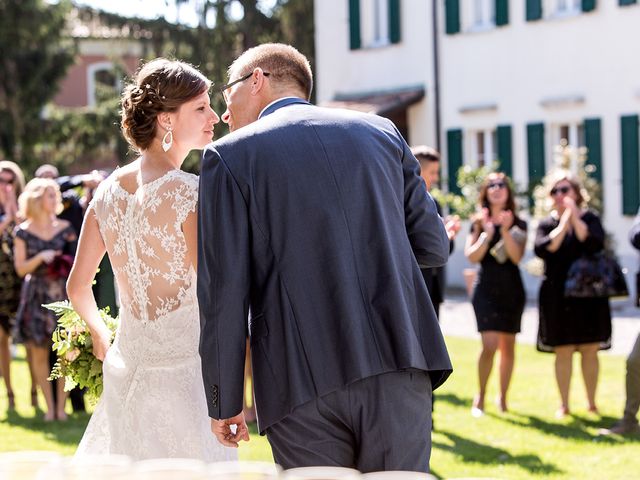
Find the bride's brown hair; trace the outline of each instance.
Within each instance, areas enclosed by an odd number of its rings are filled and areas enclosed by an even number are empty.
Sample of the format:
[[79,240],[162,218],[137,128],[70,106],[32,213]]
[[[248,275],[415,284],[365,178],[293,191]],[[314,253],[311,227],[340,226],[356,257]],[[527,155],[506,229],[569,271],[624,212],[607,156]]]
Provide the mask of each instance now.
[[184,103],[198,96],[210,88],[211,82],[204,75],[191,65],[180,61],[172,61],[162,58],[158,58],[143,65],[134,76],[132,82],[126,86],[122,94],[121,127],[124,136],[130,145],[137,151],[145,150],[149,147],[156,136],[157,123],[156,118],[161,112],[174,112]]

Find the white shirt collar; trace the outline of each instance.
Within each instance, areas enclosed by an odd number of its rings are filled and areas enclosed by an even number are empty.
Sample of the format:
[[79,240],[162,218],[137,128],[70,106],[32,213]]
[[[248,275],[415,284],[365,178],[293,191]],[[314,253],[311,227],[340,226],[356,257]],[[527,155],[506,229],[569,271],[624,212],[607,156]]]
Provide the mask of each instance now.
[[270,107],[277,102],[280,102],[281,100],[290,99],[298,99],[299,97],[292,96],[288,96],[286,97],[282,97],[277,99],[273,101],[263,108],[261,112],[260,113],[258,118],[261,118],[266,110]]

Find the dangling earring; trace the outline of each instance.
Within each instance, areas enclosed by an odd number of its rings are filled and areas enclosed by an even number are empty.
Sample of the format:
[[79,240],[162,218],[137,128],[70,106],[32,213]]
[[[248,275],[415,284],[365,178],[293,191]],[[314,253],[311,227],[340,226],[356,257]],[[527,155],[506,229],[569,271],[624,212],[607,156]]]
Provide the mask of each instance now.
[[162,147],[164,151],[165,152],[166,152],[172,147],[173,141],[173,136],[171,128],[169,126],[169,128],[165,134],[162,139]]

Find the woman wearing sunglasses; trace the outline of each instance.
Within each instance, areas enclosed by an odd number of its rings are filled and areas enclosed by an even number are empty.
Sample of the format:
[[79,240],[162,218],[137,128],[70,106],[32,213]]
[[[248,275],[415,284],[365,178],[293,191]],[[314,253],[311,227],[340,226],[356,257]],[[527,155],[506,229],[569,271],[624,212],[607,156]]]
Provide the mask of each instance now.
[[484,413],[487,382],[491,372],[496,351],[500,350],[500,394],[496,404],[503,413],[507,411],[507,394],[514,366],[515,336],[520,330],[521,318],[525,303],[525,293],[518,265],[524,253],[527,224],[517,216],[513,192],[505,174],[496,172],[489,174],[482,184],[479,196],[479,210],[472,225],[471,233],[467,238],[465,254],[471,262],[481,264],[472,295],[472,303],[482,341],[482,350],[478,360],[479,385],[480,389],[473,402],[472,415],[478,417]]
[[586,390],[589,412],[598,413],[595,398],[599,367],[597,350],[611,348],[611,316],[608,298],[569,298],[564,296],[564,284],[572,262],[586,253],[595,253],[603,250],[605,234],[599,218],[596,214],[586,209],[588,197],[578,180],[568,171],[558,171],[550,174],[543,183],[548,186],[551,215],[540,222],[536,233],[535,252],[544,262],[545,272],[539,295],[539,328],[537,346],[539,351],[555,353],[555,375],[561,398],[561,405],[556,414],[559,419],[569,414],[569,389],[572,371],[572,357],[574,352],[580,352],[582,373]]

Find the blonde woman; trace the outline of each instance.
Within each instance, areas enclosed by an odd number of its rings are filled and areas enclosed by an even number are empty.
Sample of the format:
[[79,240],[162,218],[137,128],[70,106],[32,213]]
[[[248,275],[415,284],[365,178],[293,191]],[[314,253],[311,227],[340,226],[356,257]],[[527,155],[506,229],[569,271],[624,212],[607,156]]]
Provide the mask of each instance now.
[[16,320],[18,340],[24,342],[30,350],[33,369],[36,381],[45,398],[47,406],[45,421],[66,420],[65,405],[66,395],[62,381],[57,382],[57,405],[55,407],[51,383],[47,380],[50,373],[49,362],[49,353],[52,334],[56,324],[55,313],[41,307],[45,304],[66,299],[65,283],[71,266],[77,238],[72,226],[69,222],[58,219],[57,215],[62,209],[60,190],[55,181],[48,179],[34,179],[28,183],[19,198],[19,214],[26,220],[16,228],[15,235],[14,255],[15,269],[19,276],[24,278]]
[[561,398],[561,404],[555,415],[560,419],[570,413],[569,402],[569,392],[572,373],[572,358],[574,352],[580,352],[583,381],[585,385],[589,412],[598,413],[595,399],[599,368],[597,350],[610,348],[611,342],[611,316],[608,298],[568,298],[564,296],[564,284],[572,262],[585,254],[591,254],[604,250],[605,233],[598,215],[587,209],[587,195],[577,179],[570,172],[559,171],[551,173],[545,180],[552,208],[551,215],[539,222],[535,244],[535,253],[544,261],[545,272],[539,295],[539,328],[537,344],[538,350],[555,353],[555,375]]

